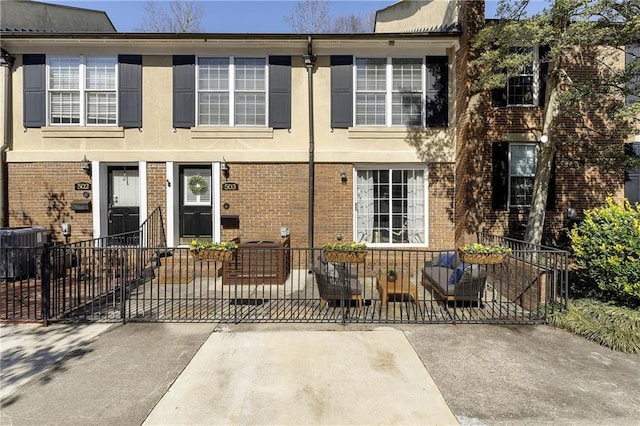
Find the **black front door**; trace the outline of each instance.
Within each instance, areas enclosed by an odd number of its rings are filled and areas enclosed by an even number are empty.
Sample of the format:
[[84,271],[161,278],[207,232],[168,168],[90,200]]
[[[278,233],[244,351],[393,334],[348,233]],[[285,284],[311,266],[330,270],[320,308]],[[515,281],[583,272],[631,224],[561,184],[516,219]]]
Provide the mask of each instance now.
[[[109,166],[108,171],[108,235],[111,236],[119,235],[109,239],[109,244],[126,245],[138,244],[138,236],[131,231],[138,231],[140,222],[139,213],[139,174],[138,167],[124,166]],[[132,233],[127,235],[120,234]]]
[[197,238],[209,239],[212,238],[212,199],[211,176],[211,166],[180,166],[180,244],[188,244],[192,239]]

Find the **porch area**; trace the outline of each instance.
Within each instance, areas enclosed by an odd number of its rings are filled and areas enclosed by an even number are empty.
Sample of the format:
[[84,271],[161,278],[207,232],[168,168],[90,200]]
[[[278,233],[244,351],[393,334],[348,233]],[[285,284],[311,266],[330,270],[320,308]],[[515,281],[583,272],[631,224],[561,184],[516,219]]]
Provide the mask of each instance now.
[[[250,248],[230,262],[198,260],[188,248],[166,247],[67,245],[23,250],[25,255],[40,257],[39,273],[33,276],[4,278],[0,292],[0,320],[8,321],[200,322],[322,322],[365,323],[543,323],[549,310],[564,306],[567,286],[567,252],[541,247],[529,247],[518,241],[501,239],[499,243],[511,246],[513,251],[502,264],[484,266],[486,279],[473,298],[445,297],[424,279],[425,265],[449,252],[416,250],[369,249],[363,262],[350,264],[322,263],[321,249],[293,248],[283,244],[272,244],[268,247]],[[387,283],[386,271],[392,268],[399,270],[403,279]],[[275,269],[281,269],[283,264],[287,266],[277,280],[264,279]],[[328,295],[322,281],[333,283],[334,289]]]

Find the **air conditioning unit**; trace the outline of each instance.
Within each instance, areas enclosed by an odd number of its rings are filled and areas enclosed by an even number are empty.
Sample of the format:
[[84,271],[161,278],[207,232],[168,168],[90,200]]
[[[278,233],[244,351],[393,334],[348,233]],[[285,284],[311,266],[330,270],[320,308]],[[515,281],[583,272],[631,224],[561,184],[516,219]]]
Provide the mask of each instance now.
[[46,242],[46,237],[45,228],[41,227],[25,227],[21,228],[2,228],[0,231],[0,278],[5,279],[15,279],[34,275],[36,269],[37,257],[40,253],[39,247],[42,247]]

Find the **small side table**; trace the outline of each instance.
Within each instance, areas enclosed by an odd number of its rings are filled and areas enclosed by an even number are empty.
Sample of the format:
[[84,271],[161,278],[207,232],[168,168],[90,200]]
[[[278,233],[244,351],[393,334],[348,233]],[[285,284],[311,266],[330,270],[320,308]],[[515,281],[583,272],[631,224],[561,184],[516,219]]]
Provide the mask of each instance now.
[[381,305],[386,307],[389,296],[399,296],[409,295],[415,306],[418,302],[418,291],[416,285],[410,280],[410,276],[399,272],[395,281],[389,281],[387,275],[380,274],[377,278],[377,286],[381,296]]

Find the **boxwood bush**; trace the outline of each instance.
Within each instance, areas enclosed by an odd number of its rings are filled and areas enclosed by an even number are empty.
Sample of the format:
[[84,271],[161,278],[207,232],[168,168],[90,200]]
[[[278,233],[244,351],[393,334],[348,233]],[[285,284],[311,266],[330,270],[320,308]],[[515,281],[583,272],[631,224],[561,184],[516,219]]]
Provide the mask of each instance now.
[[570,237],[577,264],[584,267],[597,286],[610,298],[627,304],[636,305],[640,304],[640,208],[638,204],[632,206],[628,201],[614,202],[611,198],[607,198],[606,206],[585,211],[585,219],[570,231]]

